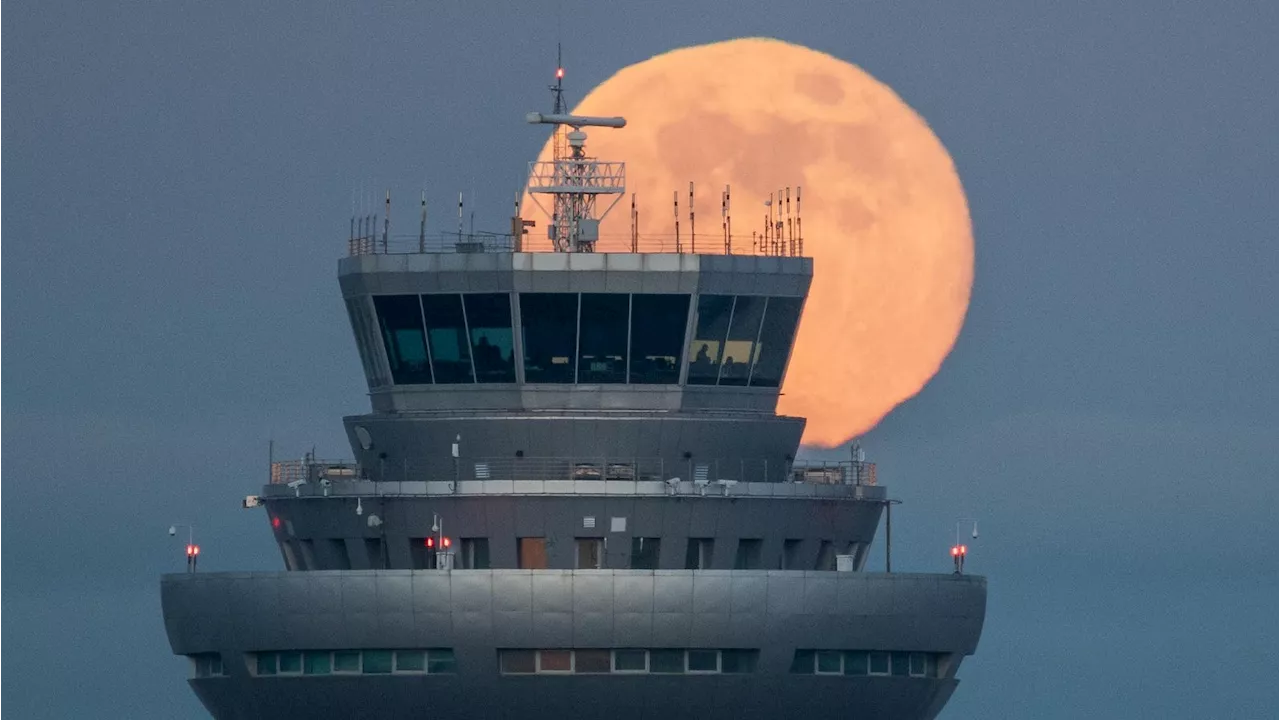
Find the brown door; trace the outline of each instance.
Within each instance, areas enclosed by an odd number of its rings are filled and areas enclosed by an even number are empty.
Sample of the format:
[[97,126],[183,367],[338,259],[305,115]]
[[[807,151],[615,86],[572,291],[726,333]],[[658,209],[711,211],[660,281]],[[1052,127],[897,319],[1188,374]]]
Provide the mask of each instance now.
[[544,569],[548,568],[546,549],[546,541],[544,537],[523,537],[519,539],[518,554],[518,567],[522,569]]

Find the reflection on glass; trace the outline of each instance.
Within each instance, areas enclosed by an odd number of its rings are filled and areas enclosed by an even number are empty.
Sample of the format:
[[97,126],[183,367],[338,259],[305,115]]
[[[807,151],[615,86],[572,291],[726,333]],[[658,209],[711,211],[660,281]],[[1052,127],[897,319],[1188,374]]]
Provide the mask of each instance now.
[[574,294],[540,293],[522,293],[519,300],[524,354],[525,380],[531,383],[573,383],[575,375],[575,354],[578,302],[578,296]]
[[697,319],[693,341],[689,345],[688,357],[689,365],[688,384],[697,385],[716,385],[720,369],[720,364],[723,357],[724,341],[728,331],[734,296],[705,295],[698,298]]
[[424,338],[421,312],[416,295],[381,295],[373,297],[387,356],[395,384],[432,383],[432,377],[427,358],[427,350]]
[[473,382],[469,342],[467,338],[461,298],[458,294],[431,294],[421,296],[422,305],[435,380],[437,384],[466,383]]
[[477,381],[483,383],[509,383],[515,381],[513,357],[513,334],[511,324],[510,299],[507,294],[464,294],[464,298],[467,324],[469,329],[471,350]]
[[577,383],[622,383],[626,381],[626,363],[628,328],[629,296],[625,294],[599,294],[583,293],[581,298],[579,350]]
[[723,354],[719,380],[719,385],[743,386],[747,385],[751,366],[758,354],[757,341],[762,317],[765,311],[766,297],[738,295],[734,306],[731,322]]
[[766,308],[760,334],[760,346],[757,350],[758,358],[751,373],[750,386],[777,387],[780,383],[800,317],[803,299],[796,297],[770,297]]
[[689,306],[689,296],[677,294],[636,294],[632,296],[631,321],[631,342],[629,382],[639,384],[677,384],[679,377],[679,367],[678,360],[683,346]]

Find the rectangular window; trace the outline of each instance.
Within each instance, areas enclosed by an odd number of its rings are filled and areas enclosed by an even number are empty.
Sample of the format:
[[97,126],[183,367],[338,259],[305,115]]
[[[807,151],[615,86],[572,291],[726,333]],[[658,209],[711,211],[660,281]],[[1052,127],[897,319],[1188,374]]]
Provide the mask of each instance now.
[[728,332],[733,306],[734,296],[718,295],[703,295],[698,298],[694,337],[689,346],[688,355],[689,368],[687,383],[693,385],[714,385],[717,381],[723,356],[724,342]]
[[397,650],[395,653],[395,672],[421,672],[425,671],[425,665],[424,652],[421,650]]
[[531,674],[536,672],[536,652],[532,650],[502,650],[499,654],[501,672],[505,674]]
[[633,537],[631,551],[631,568],[636,569],[658,569],[660,543],[660,538],[652,537],[648,538],[642,537]]
[[300,556],[302,563],[302,569],[306,570],[310,569],[315,570],[320,568],[316,561],[313,539],[299,539],[299,546]]
[[644,650],[618,650],[614,651],[614,663],[613,667],[615,672],[644,672],[648,669],[647,660],[647,652]]
[[904,652],[893,652],[891,655],[891,674],[895,676],[909,676],[909,654]]
[[842,671],[842,659],[840,651],[830,650],[819,650],[816,652],[817,674],[840,674]]
[[198,678],[220,676],[224,674],[221,656],[219,653],[202,653],[189,656],[193,663],[194,676]]
[[463,294],[467,325],[469,329],[471,349],[477,381],[481,383],[515,383],[513,335],[511,319],[511,300],[508,294],[489,293],[483,294]]
[[435,382],[439,384],[473,383],[470,348],[462,302],[460,294],[429,294],[420,296]]
[[548,566],[546,550],[546,541],[544,537],[523,537],[518,539],[518,567],[522,569],[546,569]]
[[692,649],[687,652],[687,666],[688,672],[695,673],[713,673],[719,671],[719,653],[715,650],[698,650]]
[[709,569],[711,564],[714,541],[710,538],[689,538],[687,547],[685,569]]
[[434,543],[434,538],[409,538],[410,546],[410,558],[413,569],[434,569],[436,566],[436,551],[434,547],[428,547],[427,543],[429,539]]
[[581,297],[578,366],[577,382],[581,384],[593,383],[626,383],[629,304],[630,296],[625,294],[583,293]]
[[360,307],[364,300],[362,296],[345,300],[363,369],[371,385],[376,385],[377,374],[372,354],[373,348],[368,342],[368,336],[364,326],[363,317]]
[[815,671],[815,651],[811,650],[796,650],[790,670],[794,674],[813,674]]
[[611,654],[609,650],[584,650],[574,650],[574,673],[589,674],[610,673],[611,669]]
[[427,659],[426,668],[428,673],[435,674],[457,674],[457,667],[455,654],[453,649],[429,649],[426,653]]
[[725,345],[718,385],[747,386],[751,367],[758,354],[757,341],[759,337],[761,321],[765,310],[766,297],[741,295],[736,297],[731,323]]
[[256,654],[256,675],[275,675],[277,672],[277,654],[273,652],[261,652]]
[[302,664],[301,653],[298,651],[282,651],[278,653],[279,661],[279,672],[283,674],[302,673]]
[[732,649],[720,650],[721,672],[728,674],[742,674],[755,672],[758,655],[758,651],[754,650]]
[[304,674],[312,675],[329,674],[332,670],[332,654],[328,651],[308,651],[304,653]]
[[649,651],[649,669],[651,673],[676,674],[682,674],[685,670],[684,650],[659,649]]
[[351,570],[351,564],[347,549],[345,540],[341,539],[330,538],[328,541],[330,559],[333,567],[340,570]]
[[890,669],[889,652],[874,651],[869,653],[869,675],[890,675]]
[[834,545],[830,540],[821,540],[815,563],[814,569],[821,571],[835,571],[836,555]]
[[366,549],[368,563],[370,569],[383,569],[387,567],[387,561],[383,549],[383,545],[380,538],[365,538],[364,542]]
[[684,343],[689,307],[689,295],[677,294],[636,294],[632,296],[631,315],[630,373],[629,382],[636,384],[676,384],[679,379],[679,361]]
[[[760,341],[750,379],[750,386],[769,387],[779,387],[798,324],[803,304],[803,298],[785,297],[770,297],[768,301],[761,326]],[[836,358],[829,358],[834,362]]]
[[538,673],[567,673],[572,671],[572,652],[568,650],[540,650],[538,653]]
[[801,553],[803,544],[803,540],[799,539],[785,539],[784,542],[781,563],[781,569],[788,570],[801,570],[805,569],[801,558]]
[[861,676],[868,674],[868,654],[864,651],[846,651],[844,654],[844,674]]
[[332,654],[334,659],[333,666],[335,673],[359,673],[361,670],[361,655],[359,651],[345,650],[347,651],[336,651]]
[[461,542],[462,562],[462,567],[466,569],[490,569],[489,547],[488,538],[462,538]]
[[527,383],[571,383],[575,381],[578,310],[578,295],[567,293],[521,293],[519,297],[525,376]]
[[365,650],[363,653],[363,665],[362,669],[364,674],[384,674],[391,673],[393,669],[393,652],[389,650]]
[[603,567],[603,538],[576,538],[575,543],[575,568],[580,569],[599,569]]
[[735,557],[734,569],[762,569],[762,539],[740,539]]
[[378,318],[384,345],[394,382],[398,384],[430,384],[432,380],[424,331],[423,320],[417,295],[376,295],[373,299]]
[[926,653],[912,652],[909,658],[910,665],[909,670],[910,675],[916,677],[923,677],[927,675]]

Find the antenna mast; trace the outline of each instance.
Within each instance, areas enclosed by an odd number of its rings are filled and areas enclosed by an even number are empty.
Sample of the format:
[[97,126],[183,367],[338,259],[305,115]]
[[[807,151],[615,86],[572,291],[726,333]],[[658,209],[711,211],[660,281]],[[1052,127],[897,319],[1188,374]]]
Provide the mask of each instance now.
[[[591,117],[566,114],[563,99],[563,67],[556,67],[556,85],[552,86],[555,112],[551,114],[529,113],[525,120],[531,124],[550,124],[555,126],[553,138],[553,160],[530,163],[528,186],[530,197],[551,220],[548,226],[548,236],[557,252],[593,252],[599,236],[599,224],[625,192],[625,163],[602,161],[587,156],[585,152],[586,133],[582,131],[583,127],[623,128],[627,122],[621,117]],[[597,218],[595,204],[598,195],[614,195],[613,200]],[[548,212],[537,199],[540,194],[552,195],[553,211]],[[558,139],[564,126],[572,129],[564,134],[567,155]]]

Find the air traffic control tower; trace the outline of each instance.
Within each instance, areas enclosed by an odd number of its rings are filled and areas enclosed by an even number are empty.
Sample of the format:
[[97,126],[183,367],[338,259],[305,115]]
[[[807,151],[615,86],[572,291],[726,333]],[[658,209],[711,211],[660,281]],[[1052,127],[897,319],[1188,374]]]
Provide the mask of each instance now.
[[275,573],[189,573],[166,576],[161,586],[166,627],[174,653],[191,658],[191,687],[217,718],[848,718],[931,718],[957,688],[956,669],[976,648],[985,612],[986,580],[971,575],[868,572],[868,549],[890,500],[871,462],[805,464],[796,460],[805,419],[776,415],[776,404],[814,268],[794,230],[738,248],[730,232],[695,252],[678,241],[649,252],[634,231],[620,252],[606,252],[597,207],[625,188],[625,167],[585,156],[583,127],[619,127],[622,119],[534,114],[528,119],[565,129],[566,153],[531,167],[529,190],[548,199],[547,251],[528,252],[527,224],[517,217],[510,234],[409,238],[399,247],[370,220],[355,221],[338,275],[372,402],[369,413],[343,418],[355,459],[273,461],[269,483],[245,505],[263,506],[286,569]]

